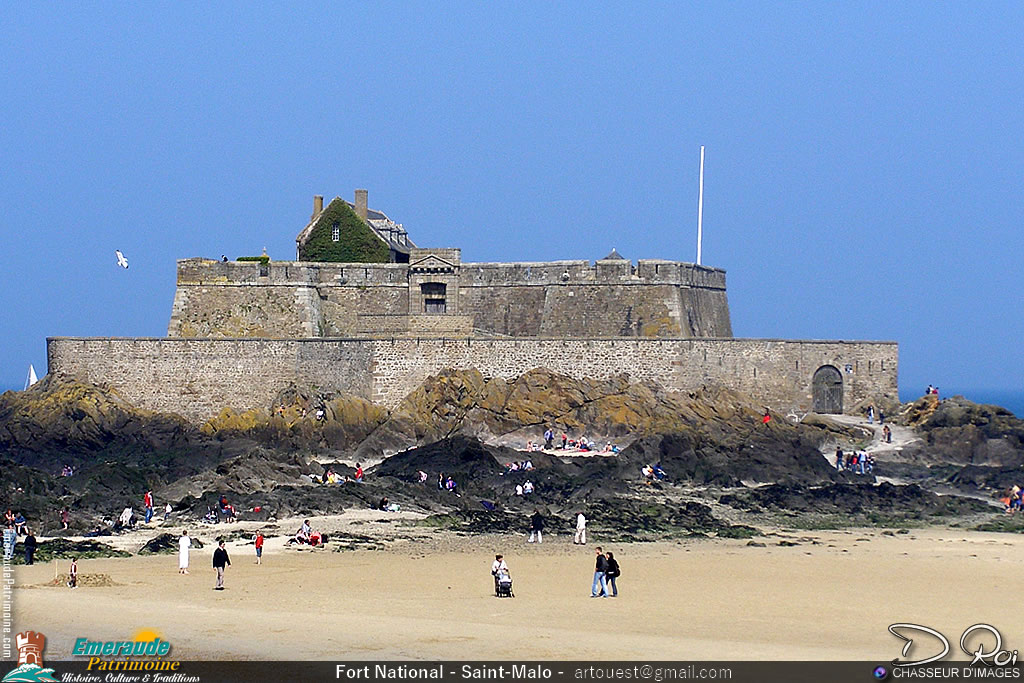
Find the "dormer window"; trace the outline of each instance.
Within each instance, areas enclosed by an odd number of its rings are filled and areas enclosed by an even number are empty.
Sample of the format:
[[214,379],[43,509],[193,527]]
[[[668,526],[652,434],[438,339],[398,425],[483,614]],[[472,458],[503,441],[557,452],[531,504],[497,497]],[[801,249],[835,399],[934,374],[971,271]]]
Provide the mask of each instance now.
[[339,222],[335,221],[332,227],[332,242],[339,242],[340,238],[340,227]]

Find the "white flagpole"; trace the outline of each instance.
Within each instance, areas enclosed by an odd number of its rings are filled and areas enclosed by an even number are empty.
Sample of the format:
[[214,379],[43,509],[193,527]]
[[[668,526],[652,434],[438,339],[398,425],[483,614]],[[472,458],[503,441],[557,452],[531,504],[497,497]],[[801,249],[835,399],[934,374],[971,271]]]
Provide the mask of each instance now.
[[698,202],[698,224],[696,264],[701,266],[702,252],[702,224],[703,202],[704,172],[704,165],[705,149],[703,144],[700,149],[699,195]]

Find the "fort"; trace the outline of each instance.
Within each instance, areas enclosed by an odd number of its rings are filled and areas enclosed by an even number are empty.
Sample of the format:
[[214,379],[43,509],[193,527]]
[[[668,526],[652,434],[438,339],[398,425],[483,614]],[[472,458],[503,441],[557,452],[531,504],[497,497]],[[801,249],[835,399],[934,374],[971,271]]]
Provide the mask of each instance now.
[[419,248],[401,225],[368,206],[366,190],[357,190],[353,204],[337,197],[324,207],[322,197],[315,197],[312,217],[296,238],[296,261],[183,259],[177,263],[177,287],[166,338],[48,338],[48,372],[109,384],[139,407],[180,413],[190,420],[204,421],[223,408],[267,408],[281,391],[293,387],[323,394],[352,394],[392,407],[427,377],[445,368],[477,368],[484,376],[513,378],[537,366],[574,377],[599,379],[622,374],[681,392],[712,384],[741,391],[777,411],[840,413],[873,401],[897,400],[898,346],[895,342],[733,339],[723,270],[667,260],[626,260],[615,250],[597,261],[463,263],[459,248]]

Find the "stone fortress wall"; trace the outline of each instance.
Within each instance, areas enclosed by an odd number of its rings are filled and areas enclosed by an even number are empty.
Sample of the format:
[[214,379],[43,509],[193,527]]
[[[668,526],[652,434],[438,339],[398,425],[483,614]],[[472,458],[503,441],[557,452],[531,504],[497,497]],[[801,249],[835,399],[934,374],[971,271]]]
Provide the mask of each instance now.
[[[575,336],[600,337],[732,337],[724,271],[691,264],[657,260],[641,260],[635,265],[626,259],[527,263],[461,263],[459,249],[413,249],[410,263],[371,264],[292,262],[223,262],[197,258],[178,261],[177,288],[168,331],[169,337],[292,338],[393,336],[398,333],[419,336],[542,337]],[[421,285],[444,285],[446,310],[442,314],[426,312]]]
[[654,382],[670,390],[689,391],[705,385],[718,385],[744,392],[777,412],[806,412],[812,408],[812,377],[821,366],[833,366],[842,376],[842,407],[847,411],[862,401],[897,398],[898,346],[893,342],[803,341],[762,339],[592,338],[480,339],[476,338],[308,339],[58,338],[47,339],[49,372],[113,385],[125,399],[142,408],[179,413],[194,422],[203,422],[224,408],[267,409],[281,390],[293,386],[324,393],[357,395],[392,408],[429,375],[446,368],[475,368],[487,377],[513,378],[538,366],[574,377],[600,379],[625,373],[635,380]]
[[139,407],[177,413],[200,423],[223,409],[266,409],[281,391],[290,387],[326,394],[354,394],[392,408],[428,376],[447,368],[479,370],[484,376],[511,379],[538,367],[582,379],[625,375],[679,392],[715,384],[742,392],[779,412],[845,412],[866,401],[897,400],[898,346],[892,342],[803,341],[732,338],[724,270],[654,258],[633,263],[614,252],[595,262],[579,260],[513,263],[462,263],[459,248],[419,248],[385,214],[367,209],[366,190],[357,190],[351,216],[339,197],[325,211],[321,195],[314,198],[313,217],[296,239],[298,254],[311,239],[340,241],[342,218],[351,231],[375,234],[389,245],[392,263],[288,262],[227,262],[198,258],[178,260],[176,291],[167,338],[48,338],[49,372],[110,385]]

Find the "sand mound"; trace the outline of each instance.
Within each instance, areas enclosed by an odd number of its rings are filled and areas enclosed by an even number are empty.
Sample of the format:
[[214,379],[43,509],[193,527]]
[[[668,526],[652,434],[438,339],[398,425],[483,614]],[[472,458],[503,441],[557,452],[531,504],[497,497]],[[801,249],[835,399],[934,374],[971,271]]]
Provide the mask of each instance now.
[[[106,587],[120,585],[111,578],[110,575],[103,573],[85,574],[79,573],[77,583],[78,587]],[[58,587],[66,587],[70,577],[66,573],[60,575],[52,582],[39,585],[49,587],[55,586]]]

